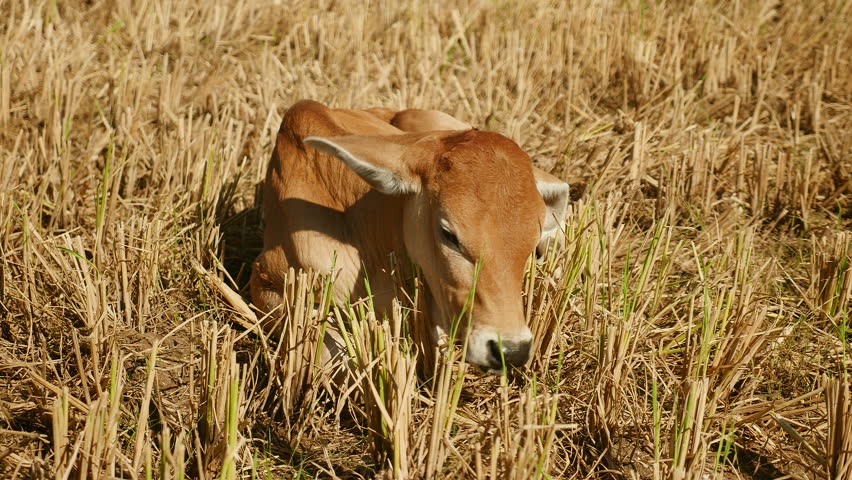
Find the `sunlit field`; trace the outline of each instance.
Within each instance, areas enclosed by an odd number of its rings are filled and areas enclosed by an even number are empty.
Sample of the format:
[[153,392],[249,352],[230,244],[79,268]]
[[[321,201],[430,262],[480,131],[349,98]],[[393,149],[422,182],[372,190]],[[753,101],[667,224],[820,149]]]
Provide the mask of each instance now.
[[[572,2],[477,0],[471,2],[222,0],[206,2],[155,0],[0,0],[0,478],[71,479],[393,478],[852,479],[852,403],[850,339],[852,277],[852,3],[845,1],[722,1],[580,0]],[[376,315],[368,300],[339,305],[329,300],[329,280],[314,272],[290,272],[285,303],[275,319],[263,319],[251,305],[247,284],[263,231],[261,188],[279,123],[286,108],[303,98],[337,107],[433,108],[515,140],[540,167],[570,183],[572,196],[562,248],[551,250],[542,265],[531,264],[521,290],[536,348],[529,366],[506,375],[486,376],[462,363],[463,349],[424,343],[418,279],[400,278],[398,302],[390,316]],[[342,331],[350,358],[334,372],[320,363],[319,339],[331,329]]]

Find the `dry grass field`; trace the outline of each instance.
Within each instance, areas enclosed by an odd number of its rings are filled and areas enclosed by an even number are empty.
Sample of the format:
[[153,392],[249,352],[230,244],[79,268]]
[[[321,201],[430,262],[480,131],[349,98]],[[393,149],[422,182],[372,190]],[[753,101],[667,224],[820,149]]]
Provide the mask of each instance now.
[[[68,479],[399,478],[852,479],[852,412],[850,330],[852,282],[852,1],[700,0],[457,1],[107,0],[0,0],[0,478]],[[484,376],[460,363],[461,349],[430,350],[418,342],[417,282],[404,278],[392,318],[376,319],[368,303],[330,305],[327,280],[310,272],[291,274],[280,335],[260,331],[245,287],[260,246],[263,216],[259,194],[277,126],[287,106],[305,97],[338,107],[434,108],[514,139],[539,165],[572,184],[572,199],[563,248],[531,268],[522,288],[537,349],[531,366],[504,376]],[[318,339],[329,325],[345,327],[351,356],[352,387],[340,392],[316,361]]]

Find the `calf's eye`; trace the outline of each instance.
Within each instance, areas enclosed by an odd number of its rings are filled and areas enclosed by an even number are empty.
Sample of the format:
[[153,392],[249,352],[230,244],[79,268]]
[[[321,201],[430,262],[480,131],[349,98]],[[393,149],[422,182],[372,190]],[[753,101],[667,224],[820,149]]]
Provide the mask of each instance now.
[[459,241],[457,235],[445,227],[441,226],[441,233],[444,240],[446,242],[455,249],[459,249],[460,247]]

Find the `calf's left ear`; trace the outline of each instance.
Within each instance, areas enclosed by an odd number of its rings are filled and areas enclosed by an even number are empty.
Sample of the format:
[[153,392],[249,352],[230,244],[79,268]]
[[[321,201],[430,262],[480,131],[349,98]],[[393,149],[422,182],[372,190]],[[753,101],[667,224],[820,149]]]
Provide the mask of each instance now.
[[546,212],[542,229],[541,239],[537,248],[537,256],[541,256],[545,253],[550,241],[558,240],[562,237],[561,233],[564,228],[569,198],[569,185],[560,179],[533,166],[534,176],[538,190],[546,205]]

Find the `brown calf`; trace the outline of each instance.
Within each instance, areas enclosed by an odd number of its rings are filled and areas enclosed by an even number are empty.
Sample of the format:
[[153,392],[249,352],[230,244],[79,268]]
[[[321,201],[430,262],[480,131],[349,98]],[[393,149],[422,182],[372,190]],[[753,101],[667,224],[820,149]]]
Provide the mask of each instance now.
[[529,157],[513,142],[500,134],[476,130],[444,113],[409,109],[398,113],[385,109],[358,110],[330,109],[314,101],[300,101],[284,115],[267,175],[264,194],[265,221],[264,248],[254,267],[251,284],[252,301],[265,312],[281,304],[282,277],[289,267],[312,269],[335,275],[334,294],[337,300],[365,297],[364,280],[369,280],[377,309],[389,309],[394,290],[390,259],[392,252],[400,259],[410,258],[421,270],[425,278],[427,311],[437,340],[459,314],[472,288],[477,261],[483,262],[476,286],[468,342],[467,361],[487,371],[501,372],[504,364],[518,367],[528,362],[532,334],[525,323],[520,291],[527,260],[534,251],[542,251],[548,240],[557,236],[568,205],[568,184],[533,167]]

